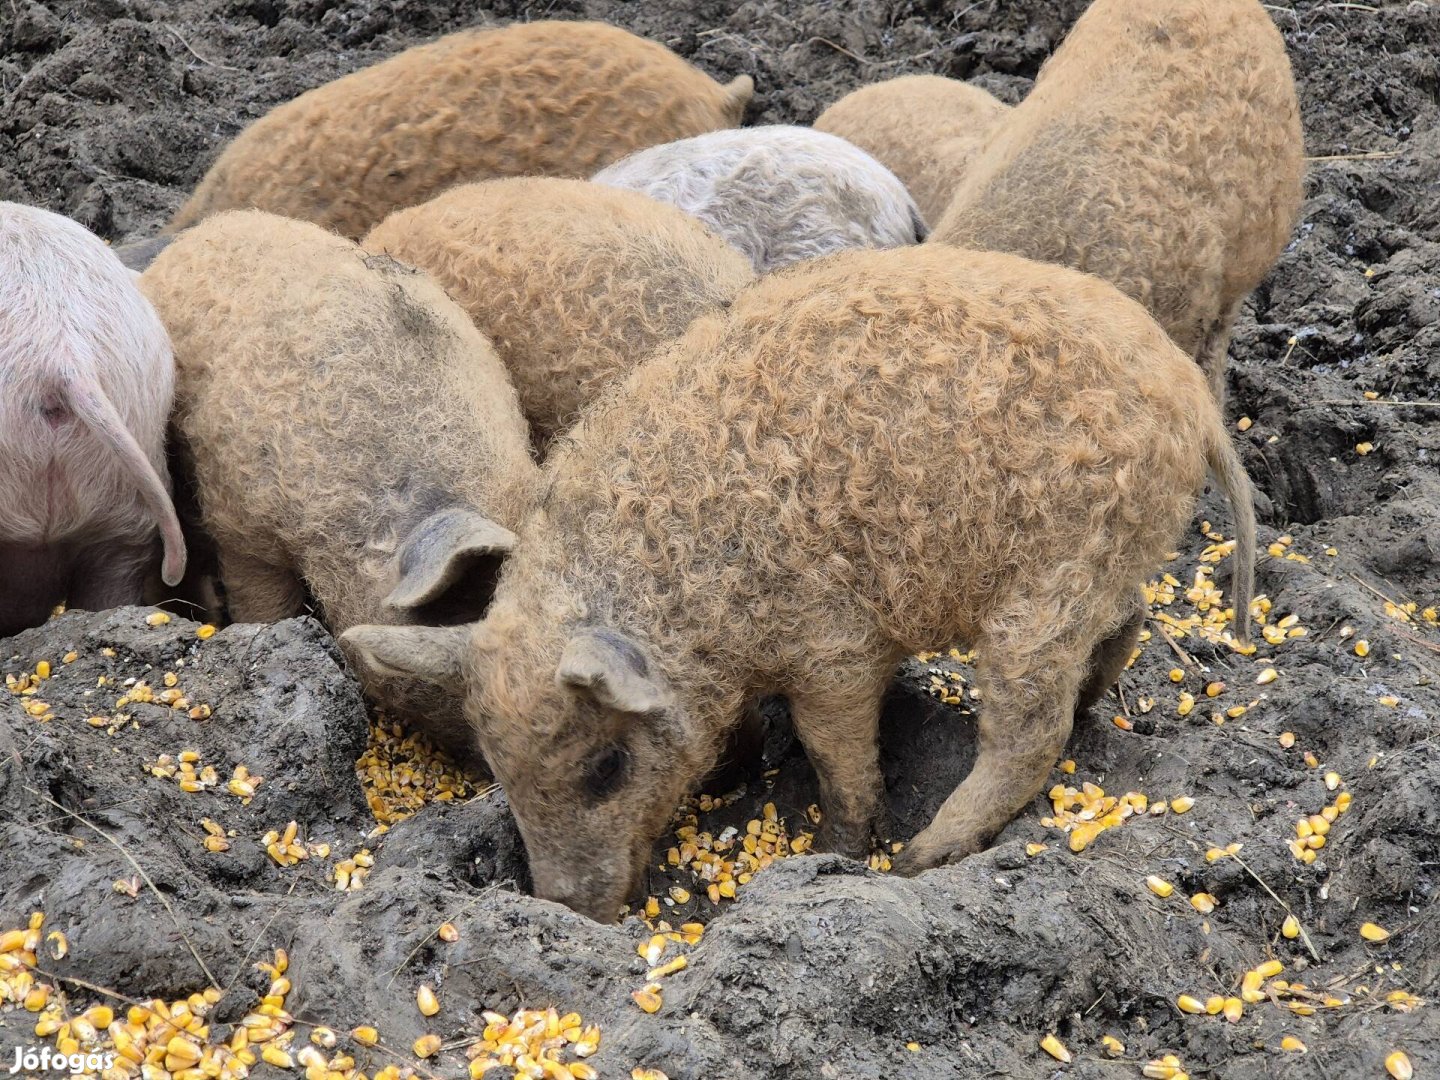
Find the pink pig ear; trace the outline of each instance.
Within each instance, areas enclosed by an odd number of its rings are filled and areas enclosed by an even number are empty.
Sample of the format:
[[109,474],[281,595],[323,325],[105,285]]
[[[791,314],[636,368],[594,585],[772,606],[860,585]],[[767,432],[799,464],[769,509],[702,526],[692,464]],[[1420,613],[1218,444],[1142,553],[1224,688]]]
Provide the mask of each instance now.
[[465,657],[484,631],[472,624],[446,627],[363,625],[351,628],[341,635],[340,642],[350,656],[380,676],[410,679],[433,684],[456,693],[464,692]]
[[606,628],[589,628],[578,631],[567,643],[557,671],[557,682],[588,694],[603,706],[625,713],[640,714],[657,712],[670,703],[670,694],[661,680],[651,676],[649,663],[637,642],[617,630]]

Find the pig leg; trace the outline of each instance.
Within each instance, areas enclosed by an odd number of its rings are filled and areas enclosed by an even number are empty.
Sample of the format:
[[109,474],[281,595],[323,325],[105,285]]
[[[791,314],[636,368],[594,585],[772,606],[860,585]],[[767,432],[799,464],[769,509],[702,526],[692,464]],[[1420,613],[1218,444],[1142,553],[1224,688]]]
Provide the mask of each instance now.
[[1137,594],[1133,610],[1125,622],[1095,648],[1091,655],[1087,669],[1087,677],[1081,689],[1077,711],[1084,712],[1096,705],[1109,689],[1116,685],[1134,649],[1148,611],[1143,594]]
[[[1074,658],[1087,654],[1066,642],[1028,655],[1006,649],[1004,642],[991,639],[981,643],[978,678],[983,700],[979,722],[979,753],[970,773],[940,808],[931,824],[910,842],[893,864],[896,871],[908,875],[964,857],[982,849],[1043,787],[1070,734],[1083,670]],[[1024,656],[1023,665],[1000,670],[1005,657]]]
[[219,556],[220,575],[224,587],[229,615],[234,622],[273,622],[304,614],[306,610],[304,585],[292,570],[274,565],[252,556],[222,550]]
[[143,603],[147,573],[156,553],[154,544],[147,540],[139,543],[116,542],[88,546],[77,553],[67,597],[68,606],[89,611],[101,611],[120,606]]
[[886,671],[839,686],[789,693],[794,728],[818,777],[823,816],[816,847],[864,860],[871,850],[873,829],[883,825],[884,787],[879,764],[878,727],[884,693],[892,672]]
[[25,629],[43,624],[55,606],[64,599],[66,581],[70,571],[69,553],[60,545],[43,545],[7,542],[0,542],[0,638],[9,637]]

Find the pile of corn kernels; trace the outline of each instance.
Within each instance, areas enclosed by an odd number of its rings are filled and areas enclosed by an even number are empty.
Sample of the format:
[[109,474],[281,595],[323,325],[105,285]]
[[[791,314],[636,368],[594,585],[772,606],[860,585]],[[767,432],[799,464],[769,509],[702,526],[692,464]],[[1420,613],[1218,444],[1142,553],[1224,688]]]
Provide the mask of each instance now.
[[381,718],[371,726],[369,746],[357,762],[357,771],[371,811],[379,824],[378,833],[407,818],[427,804],[468,798],[475,793],[475,786],[449,758],[433,748],[423,736],[406,732],[400,725]]

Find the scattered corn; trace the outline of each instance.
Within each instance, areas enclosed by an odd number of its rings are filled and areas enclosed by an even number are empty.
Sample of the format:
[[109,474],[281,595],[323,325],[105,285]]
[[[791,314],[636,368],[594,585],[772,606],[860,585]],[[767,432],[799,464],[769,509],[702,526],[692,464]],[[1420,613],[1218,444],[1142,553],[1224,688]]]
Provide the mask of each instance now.
[[1387,1056],[1384,1063],[1387,1073],[1395,1080],[1412,1080],[1414,1075],[1413,1068],[1406,1054],[1401,1051],[1395,1051]]
[[442,1044],[441,1037],[432,1033],[423,1035],[414,1042],[412,1049],[417,1058],[424,1059],[434,1056],[439,1050]]
[[359,1044],[366,1047],[374,1047],[379,1041],[379,1034],[376,1028],[369,1026],[360,1026],[353,1029],[351,1033],[352,1038]]
[[1171,883],[1155,875],[1150,875],[1145,880],[1145,884],[1150,891],[1161,898],[1167,898],[1172,894],[1174,887]]
[[1368,656],[1370,651],[1369,640],[1361,639],[1356,642],[1354,649],[1354,653],[1362,658]]
[[1202,914],[1208,914],[1213,912],[1218,902],[1212,894],[1201,892],[1191,896],[1190,901],[1191,906],[1198,912]]
[[1170,809],[1177,814],[1183,814],[1187,812],[1194,806],[1195,802],[1193,798],[1186,796],[1182,796],[1170,801]]
[[1190,995],[1185,995],[1181,994],[1176,1000],[1177,1007],[1183,1012],[1190,1014],[1200,1014],[1206,1012],[1206,1005],[1198,999]]
[[440,1005],[433,989],[427,985],[422,984],[417,991],[417,1006],[422,1014],[427,1017],[434,1017],[440,1010]]
[[369,746],[356,763],[356,769],[370,809],[383,831],[408,817],[429,803],[462,800],[476,793],[474,786],[457,765],[437,750],[421,735],[407,733],[400,725],[381,720],[371,726]]
[[1298,1052],[1302,1053],[1307,1052],[1307,1047],[1299,1038],[1292,1036],[1284,1036],[1281,1041],[1281,1049],[1290,1052]]
[[1063,1063],[1069,1063],[1073,1060],[1070,1052],[1054,1034],[1049,1034],[1040,1040],[1040,1048],[1052,1057]]
[[1373,943],[1380,943],[1389,939],[1391,935],[1389,931],[1372,922],[1365,922],[1360,928],[1360,935],[1365,941]]
[[1265,685],[1275,681],[1278,677],[1278,673],[1276,669],[1272,667],[1267,667],[1260,672],[1256,679],[1256,683],[1260,685]]
[[1126,1049],[1124,1043],[1116,1037],[1107,1034],[1101,1037],[1101,1042],[1107,1054],[1112,1057],[1118,1057],[1123,1055]]
[[443,941],[449,943],[453,943],[459,940],[460,935],[458,930],[453,923],[447,922],[440,925],[437,931],[437,936]]
[[171,615],[162,611],[157,611],[147,616],[144,622],[153,627],[162,626],[168,624],[171,620]]
[[664,1003],[658,984],[651,983],[640,989],[631,992],[631,997],[642,1011],[648,1014],[657,1013]]
[[1293,914],[1288,914],[1283,922],[1281,929],[1282,936],[1289,940],[1293,940],[1299,936],[1300,926],[1299,922]]

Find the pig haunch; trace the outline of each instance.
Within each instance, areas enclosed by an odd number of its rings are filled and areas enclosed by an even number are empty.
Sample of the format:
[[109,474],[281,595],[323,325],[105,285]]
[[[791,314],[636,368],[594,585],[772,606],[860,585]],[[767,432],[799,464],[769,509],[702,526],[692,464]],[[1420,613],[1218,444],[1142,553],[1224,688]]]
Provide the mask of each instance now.
[[187,553],[170,495],[163,442],[175,379],[170,344],[156,314],[132,283],[131,274],[97,237],[69,219],[35,208],[0,202],[0,264],[7,269],[0,281],[0,499],[8,510],[0,525],[0,543],[11,556],[0,564],[7,588],[0,600],[0,637],[39,622],[57,602],[93,608],[140,601],[157,524],[164,543],[163,578],[173,584],[183,575]]

